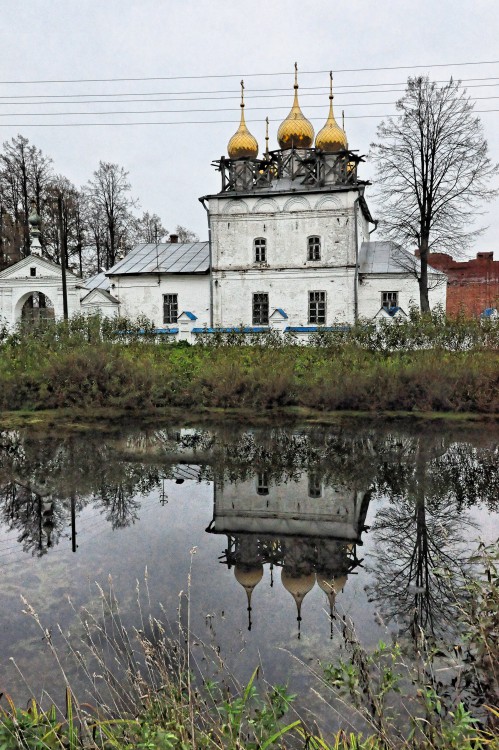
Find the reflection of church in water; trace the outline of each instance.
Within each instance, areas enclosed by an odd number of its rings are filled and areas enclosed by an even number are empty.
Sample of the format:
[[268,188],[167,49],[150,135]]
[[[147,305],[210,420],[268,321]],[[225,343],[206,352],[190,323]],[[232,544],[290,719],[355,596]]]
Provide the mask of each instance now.
[[317,584],[327,595],[332,623],[336,598],[344,589],[349,575],[362,562],[357,555],[357,547],[362,544],[361,535],[366,529],[365,522],[369,501],[369,493],[346,485],[325,483],[317,472],[304,473],[297,479],[280,484],[270,481],[267,473],[261,472],[249,480],[235,483],[215,481],[214,498],[214,515],[207,532],[227,535],[227,547],[220,559],[229,569],[233,567],[235,578],[247,594],[248,630],[252,627],[252,598],[254,590],[263,579],[265,564],[270,567],[270,586],[274,585],[275,569],[280,567],[280,581],[295,600],[297,610],[298,634],[300,638],[303,599]]

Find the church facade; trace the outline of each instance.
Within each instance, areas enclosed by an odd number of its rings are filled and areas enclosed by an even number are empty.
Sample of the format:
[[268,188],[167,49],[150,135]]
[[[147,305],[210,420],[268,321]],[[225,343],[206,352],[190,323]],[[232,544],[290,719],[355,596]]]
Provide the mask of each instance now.
[[[243,83],[240,125],[228,144],[228,155],[213,163],[221,177],[221,191],[200,198],[208,214],[209,242],[181,244],[173,242],[138,246],[103,275],[86,282],[76,305],[84,311],[133,317],[143,315],[152,321],[157,330],[172,339],[181,338],[194,341],[200,333],[235,330],[262,332],[272,328],[304,337],[319,330],[366,319],[383,318],[388,321],[406,317],[411,306],[419,304],[418,258],[391,242],[374,242],[369,238],[376,227],[364,195],[369,184],[358,175],[363,158],[350,149],[344,129],[339,126],[334,115],[331,76],[328,118],[317,135],[299,105],[296,68],[292,109],[277,131],[278,149],[269,150],[268,120],[264,154],[259,156],[259,145],[245,123]],[[446,306],[446,275],[439,270],[429,268],[430,304]],[[0,274],[0,300],[9,298],[7,278],[17,271],[14,266]],[[18,322],[19,310],[9,314],[10,324]],[[5,303],[1,302],[0,315],[5,316]]]

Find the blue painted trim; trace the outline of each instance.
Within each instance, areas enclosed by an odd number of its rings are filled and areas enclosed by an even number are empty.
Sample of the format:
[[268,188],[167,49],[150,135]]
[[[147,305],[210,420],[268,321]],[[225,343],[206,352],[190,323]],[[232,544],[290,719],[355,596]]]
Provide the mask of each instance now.
[[192,313],[193,312],[187,311],[183,311],[178,317],[178,319],[183,315],[187,316],[191,321],[197,320],[197,316]]
[[197,327],[199,328],[193,328],[191,332],[196,334],[207,333],[211,334],[220,333],[241,333],[245,334],[250,333],[267,333],[271,330],[267,327],[236,327],[221,328]]
[[288,326],[285,328],[285,332],[295,332],[312,333],[322,331],[326,331],[330,332],[335,331],[348,331],[351,327],[347,325],[341,326],[315,326]]
[[136,335],[134,334],[143,335],[159,335],[178,334],[179,330],[178,327],[167,329],[159,328],[153,329],[150,331],[145,331],[145,329],[140,329],[136,332],[130,331],[116,331],[115,333],[118,335]]
[[[277,308],[273,311],[280,313],[280,314],[283,318],[284,319],[288,319],[288,316],[285,311],[281,308]],[[273,316],[273,313],[272,314]]]

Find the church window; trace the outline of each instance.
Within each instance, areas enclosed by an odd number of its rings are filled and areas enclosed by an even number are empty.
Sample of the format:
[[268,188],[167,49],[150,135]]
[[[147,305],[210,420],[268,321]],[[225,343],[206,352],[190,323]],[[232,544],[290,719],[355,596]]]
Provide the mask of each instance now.
[[326,291],[313,291],[309,293],[309,323],[314,324],[325,324],[326,320]]
[[264,496],[269,494],[269,487],[268,474],[265,472],[261,472],[257,474],[257,478],[256,489],[258,495],[262,495]]
[[319,236],[310,236],[308,239],[308,261],[316,261],[320,260],[321,256],[321,240]]
[[30,267],[30,275],[31,277],[35,277],[36,275],[36,267]]
[[269,297],[268,293],[255,293],[253,296],[253,300],[252,319],[253,325],[268,325],[269,319]]
[[176,323],[178,318],[178,294],[164,294],[163,297],[163,323],[168,324]]
[[382,293],[382,298],[381,303],[383,308],[390,309],[390,308],[398,306],[398,292],[394,291],[386,291]]
[[315,473],[311,473],[309,476],[308,490],[308,494],[310,498],[320,498],[322,495],[322,484],[319,476]]
[[265,238],[257,238],[254,240],[255,262],[266,262],[267,258],[266,250],[267,242]]

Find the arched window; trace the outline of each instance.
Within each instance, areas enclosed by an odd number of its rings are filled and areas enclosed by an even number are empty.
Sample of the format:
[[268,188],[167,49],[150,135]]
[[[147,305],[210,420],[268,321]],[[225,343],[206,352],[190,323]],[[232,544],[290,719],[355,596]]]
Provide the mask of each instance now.
[[266,250],[267,242],[265,238],[259,238],[254,239],[254,244],[255,262],[266,262],[267,258]]
[[308,261],[315,261],[320,260],[321,256],[321,240],[319,236],[309,236],[308,239]]

